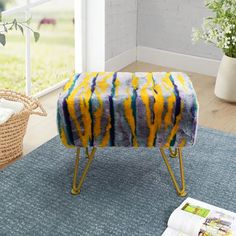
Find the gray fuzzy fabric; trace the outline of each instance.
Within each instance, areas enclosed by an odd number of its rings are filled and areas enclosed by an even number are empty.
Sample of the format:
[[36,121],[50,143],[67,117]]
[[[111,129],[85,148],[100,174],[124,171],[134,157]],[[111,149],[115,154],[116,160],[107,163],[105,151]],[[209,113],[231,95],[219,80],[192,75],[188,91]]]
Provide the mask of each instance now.
[[[107,148],[98,150],[80,197],[70,195],[74,161],[74,150],[68,150],[61,145],[58,137],[56,137],[0,173],[0,235],[51,235],[77,235],[82,236],[89,235],[155,235],[160,236],[166,227],[167,221],[171,213],[184,199],[177,196],[173,188],[172,183],[158,149]],[[218,206],[236,212],[236,136],[227,134],[212,130],[200,128],[198,132],[198,139],[195,147],[184,150],[184,161],[186,172],[186,178],[189,196]],[[178,162],[176,159],[171,161],[175,169],[178,170]]]

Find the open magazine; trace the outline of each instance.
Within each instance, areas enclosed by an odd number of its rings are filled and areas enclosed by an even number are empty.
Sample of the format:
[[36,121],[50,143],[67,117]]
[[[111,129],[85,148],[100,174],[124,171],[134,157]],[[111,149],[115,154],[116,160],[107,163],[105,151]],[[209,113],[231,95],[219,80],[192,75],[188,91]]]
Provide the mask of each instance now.
[[191,198],[187,198],[171,215],[168,222],[168,227],[162,235],[163,236],[236,236],[236,214],[232,212],[228,211]]

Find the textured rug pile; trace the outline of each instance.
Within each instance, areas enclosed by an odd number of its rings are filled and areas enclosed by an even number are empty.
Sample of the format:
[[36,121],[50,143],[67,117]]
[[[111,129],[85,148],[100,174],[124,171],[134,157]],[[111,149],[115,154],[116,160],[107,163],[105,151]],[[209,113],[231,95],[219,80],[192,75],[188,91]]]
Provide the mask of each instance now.
[[[166,227],[167,221],[171,213],[184,199],[177,196],[174,190],[168,173],[158,149],[107,148],[98,150],[80,196],[74,196],[70,194],[74,162],[74,150],[65,149],[60,143],[59,138],[56,137],[11,166],[0,172],[0,235],[91,235],[155,235],[160,236]],[[184,160],[188,190],[188,196],[236,212],[236,136],[222,133],[217,131],[199,128],[197,143],[193,148],[184,149]],[[178,161],[172,159],[172,164],[179,177]]]

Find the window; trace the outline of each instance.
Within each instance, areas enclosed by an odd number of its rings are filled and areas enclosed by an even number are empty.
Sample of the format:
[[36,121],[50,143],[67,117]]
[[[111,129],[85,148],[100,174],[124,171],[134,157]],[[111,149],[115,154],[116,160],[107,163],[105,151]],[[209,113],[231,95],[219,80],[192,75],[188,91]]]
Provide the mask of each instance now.
[[32,28],[39,31],[41,36],[39,41],[35,43],[32,36],[29,31],[25,30],[25,38],[18,32],[12,32],[7,35],[7,45],[0,48],[0,87],[11,89],[18,91],[24,92],[28,95],[40,96],[61,86],[67,81],[66,78],[70,77],[74,72],[75,65],[74,64],[75,59],[74,46],[74,0],[14,0],[4,6],[3,17],[5,20],[14,18],[23,19],[32,18],[30,25]]

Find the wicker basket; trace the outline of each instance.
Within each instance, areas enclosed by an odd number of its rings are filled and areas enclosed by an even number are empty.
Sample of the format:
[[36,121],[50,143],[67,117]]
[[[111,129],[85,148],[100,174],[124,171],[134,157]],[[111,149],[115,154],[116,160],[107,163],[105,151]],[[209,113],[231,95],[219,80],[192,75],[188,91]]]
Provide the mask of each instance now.
[[[26,130],[29,118],[29,116],[33,114],[42,116],[46,116],[47,114],[37,99],[30,97],[24,95],[19,93],[8,90],[0,90],[0,97],[8,100],[20,102],[24,104],[24,110],[19,113],[14,115],[5,123],[0,125],[0,167],[8,163],[21,156],[23,152],[23,140]],[[40,111],[35,111],[38,109]]]

